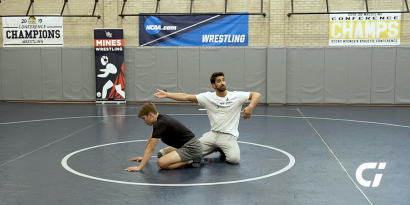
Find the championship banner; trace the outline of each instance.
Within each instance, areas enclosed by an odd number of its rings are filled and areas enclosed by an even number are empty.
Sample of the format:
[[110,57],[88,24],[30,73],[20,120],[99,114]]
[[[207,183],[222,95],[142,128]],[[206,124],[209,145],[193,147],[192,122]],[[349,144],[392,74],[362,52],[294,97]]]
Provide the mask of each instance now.
[[42,17],[29,16],[25,17],[2,17],[3,33],[3,47],[34,47],[38,46],[45,47],[60,47],[64,46],[63,33],[63,17]]
[[329,45],[332,46],[361,45],[400,45],[401,23],[401,13],[352,13],[350,14],[330,14],[329,37]]
[[105,103],[125,103],[125,81],[124,48],[123,29],[94,29],[95,56],[96,80],[96,102]]
[[249,30],[249,15],[189,15],[187,16],[139,16],[139,42],[140,46],[248,46]]

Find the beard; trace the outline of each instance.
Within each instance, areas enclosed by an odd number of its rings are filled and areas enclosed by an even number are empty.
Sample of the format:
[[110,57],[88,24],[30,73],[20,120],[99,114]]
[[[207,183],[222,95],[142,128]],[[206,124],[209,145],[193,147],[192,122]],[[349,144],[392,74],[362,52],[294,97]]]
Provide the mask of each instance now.
[[220,92],[224,92],[226,90],[226,86],[222,86],[220,87],[216,87],[216,90]]

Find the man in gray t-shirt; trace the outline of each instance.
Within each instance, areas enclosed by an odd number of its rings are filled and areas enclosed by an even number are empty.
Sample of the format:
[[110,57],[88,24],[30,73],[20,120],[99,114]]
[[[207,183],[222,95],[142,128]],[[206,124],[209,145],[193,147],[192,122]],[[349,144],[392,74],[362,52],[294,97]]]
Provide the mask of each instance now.
[[[239,163],[240,157],[240,152],[237,140],[239,134],[238,129],[240,113],[244,113],[243,118],[246,119],[250,118],[254,106],[258,103],[261,96],[258,92],[230,92],[226,90],[226,85],[224,73],[220,72],[214,72],[210,79],[212,86],[215,90],[213,93],[207,92],[196,95],[191,95],[183,93],[170,93],[160,90],[154,95],[159,98],[168,98],[180,101],[189,101],[198,103],[206,108],[211,125],[211,131],[204,134],[200,140],[203,146],[203,155],[207,155],[217,150],[221,150],[226,156],[226,161],[235,164]],[[242,106],[247,100],[251,100],[250,105],[241,111]]]

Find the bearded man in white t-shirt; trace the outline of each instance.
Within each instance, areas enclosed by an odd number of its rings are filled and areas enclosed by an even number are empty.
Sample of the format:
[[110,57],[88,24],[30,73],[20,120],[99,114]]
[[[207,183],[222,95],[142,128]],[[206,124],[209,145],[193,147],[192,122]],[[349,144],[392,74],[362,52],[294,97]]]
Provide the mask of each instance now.
[[[207,92],[196,95],[192,95],[183,93],[170,93],[160,90],[154,95],[158,98],[168,98],[180,101],[189,101],[197,103],[205,107],[211,124],[211,131],[204,134],[200,140],[203,146],[203,157],[217,150],[222,152],[222,154],[226,157],[226,161],[233,164],[239,163],[240,157],[240,150],[236,139],[239,137],[238,127],[241,112],[244,112],[243,119],[249,119],[253,109],[259,101],[261,94],[254,92],[247,92],[235,91],[231,92],[226,90],[226,84],[224,74],[223,72],[214,72],[210,79],[212,86],[215,90],[215,92]],[[252,100],[246,108],[242,110],[242,105],[249,100]]]

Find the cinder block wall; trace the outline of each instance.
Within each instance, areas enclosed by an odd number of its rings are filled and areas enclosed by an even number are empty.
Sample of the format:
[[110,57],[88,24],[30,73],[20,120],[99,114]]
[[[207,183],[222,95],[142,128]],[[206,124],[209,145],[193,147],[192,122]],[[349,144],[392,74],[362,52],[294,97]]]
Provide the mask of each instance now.
[[[295,15],[287,17],[287,13],[291,12],[291,0],[263,0],[264,11],[268,16],[257,15],[249,17],[249,46],[328,46],[329,32],[329,15]],[[93,28],[124,28],[126,46],[138,46],[139,40],[138,17],[128,17],[122,18],[117,15],[121,13],[124,0],[99,0],[94,14],[103,16],[101,19],[84,17],[64,17],[64,39],[65,47],[86,47],[93,46]],[[64,4],[64,0],[35,0],[29,14],[33,15],[48,14],[60,14]],[[25,15],[30,5],[30,0],[8,0],[0,2],[0,15]],[[124,10],[124,14],[155,13],[157,0],[127,0]],[[95,0],[69,0],[65,7],[64,14],[69,15],[92,15]],[[245,12],[256,13],[261,12],[261,0],[228,0],[227,12]],[[189,13],[191,0],[162,0],[159,5],[158,12],[163,13]],[[197,13],[212,12],[225,12],[225,0],[194,0],[192,11]],[[341,1],[329,0],[329,11],[366,11],[365,0],[347,0]],[[294,12],[326,12],[326,0],[294,0]],[[407,10],[403,0],[368,0],[369,10]],[[410,14],[402,14],[401,45],[410,45]],[[3,42],[3,35],[0,35],[0,47]]]

